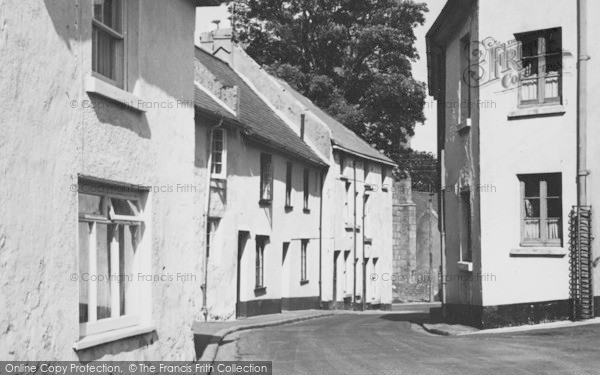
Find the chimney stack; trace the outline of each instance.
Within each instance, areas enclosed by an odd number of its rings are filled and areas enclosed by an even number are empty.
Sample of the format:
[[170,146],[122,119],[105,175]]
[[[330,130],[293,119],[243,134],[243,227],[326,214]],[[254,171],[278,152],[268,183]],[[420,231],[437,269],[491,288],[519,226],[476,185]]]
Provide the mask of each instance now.
[[232,40],[232,30],[231,28],[219,29],[209,32],[200,33],[200,47],[210,53],[231,65],[233,49]]

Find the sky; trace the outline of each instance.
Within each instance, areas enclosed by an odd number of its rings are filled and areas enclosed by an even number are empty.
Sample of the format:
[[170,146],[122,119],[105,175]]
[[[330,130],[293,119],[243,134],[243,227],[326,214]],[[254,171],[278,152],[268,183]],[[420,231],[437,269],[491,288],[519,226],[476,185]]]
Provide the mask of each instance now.
[[[426,21],[424,25],[420,26],[415,29],[416,45],[420,59],[413,63],[413,75],[416,80],[427,83],[427,66],[426,43],[425,36],[427,31],[431,26],[441,11],[447,0],[422,0],[427,4],[429,11],[426,15]],[[425,124],[416,124],[415,129],[415,135],[411,142],[411,147],[416,150],[429,152],[436,154],[437,149],[436,124],[436,104],[432,97],[427,96],[425,103],[424,112],[426,119]],[[229,15],[225,4],[217,7],[201,7],[197,8],[196,24],[196,41],[201,32],[214,30],[216,26],[212,21],[217,20],[221,21],[219,25],[220,28],[226,28],[230,27]]]

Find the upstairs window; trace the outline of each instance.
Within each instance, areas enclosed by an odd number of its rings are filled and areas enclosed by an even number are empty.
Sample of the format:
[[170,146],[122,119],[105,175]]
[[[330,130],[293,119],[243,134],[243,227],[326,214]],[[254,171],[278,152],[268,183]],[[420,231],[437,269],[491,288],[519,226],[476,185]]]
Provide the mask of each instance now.
[[461,52],[460,56],[461,62],[461,71],[463,74],[463,78],[460,82],[460,96],[461,96],[459,109],[460,113],[459,115],[461,124],[465,125],[467,124],[467,120],[471,118],[472,101],[471,94],[471,85],[472,78],[468,76],[464,76],[471,73],[471,58],[472,54],[471,47],[471,37],[469,33],[461,39]]
[[521,45],[521,64],[522,70],[520,79],[521,79],[519,91],[519,106],[531,106],[547,104],[560,104],[562,100],[562,35],[561,28],[548,29],[515,35],[516,39]]
[[292,193],[292,175],[293,169],[292,164],[291,162],[287,162],[286,167],[286,188],[285,203],[286,207],[291,207],[292,205],[292,201],[291,197]]
[[556,173],[554,174],[541,174],[519,175],[521,189],[521,246],[562,246],[562,193],[561,174]]
[[265,153],[261,153],[260,158],[260,198],[261,202],[271,202],[273,193],[273,168],[272,155]]
[[227,157],[226,150],[226,132],[223,128],[213,129],[212,136],[212,144],[211,167],[211,177],[215,179],[226,179],[226,161]]
[[123,34],[124,26],[124,5],[121,0],[93,0],[93,7],[92,32],[92,70],[97,77],[118,87],[123,88],[124,84],[125,39]]
[[309,210],[309,199],[310,193],[309,195],[310,179],[309,169],[304,169],[303,184],[304,204],[304,208],[305,212]]

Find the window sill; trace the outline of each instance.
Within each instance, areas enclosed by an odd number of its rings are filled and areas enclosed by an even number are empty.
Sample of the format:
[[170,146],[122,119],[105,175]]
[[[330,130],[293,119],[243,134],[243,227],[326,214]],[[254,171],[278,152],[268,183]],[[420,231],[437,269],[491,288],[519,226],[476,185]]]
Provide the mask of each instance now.
[[537,106],[518,109],[510,112],[508,116],[508,120],[515,120],[527,118],[543,117],[552,116],[561,116],[565,114],[566,110],[562,105],[540,105],[542,106]]
[[307,208],[304,208],[303,211],[303,213],[308,214],[312,213],[311,212],[311,210]]
[[284,208],[286,212],[294,211],[293,210],[294,207],[291,205],[285,205]]
[[260,286],[262,287],[255,287],[254,291],[255,295],[262,295],[266,294],[266,292],[267,288],[264,286]]
[[459,261],[460,262],[457,262],[459,272],[460,271],[473,272],[473,263],[471,262]]
[[272,200],[270,199],[260,199],[259,201],[259,205],[264,206],[271,206],[272,204]]
[[345,182],[348,182],[349,180],[349,178],[343,175],[342,175],[338,178],[341,180]]
[[510,254],[511,257],[563,257],[567,255],[567,251],[561,247],[525,247],[521,248],[511,249]]
[[305,285],[309,283],[309,281],[307,278],[306,280],[302,280],[300,281],[300,285]]
[[142,113],[146,111],[144,107],[144,101],[139,97],[129,92],[128,92],[92,76],[88,76],[85,81],[85,89],[88,94],[95,94],[118,103],[121,104],[123,108],[128,108]]
[[81,339],[73,344],[73,349],[77,351],[93,347],[122,339],[140,335],[152,332],[157,329],[153,326],[137,326],[129,328],[111,331],[103,333],[88,336]]

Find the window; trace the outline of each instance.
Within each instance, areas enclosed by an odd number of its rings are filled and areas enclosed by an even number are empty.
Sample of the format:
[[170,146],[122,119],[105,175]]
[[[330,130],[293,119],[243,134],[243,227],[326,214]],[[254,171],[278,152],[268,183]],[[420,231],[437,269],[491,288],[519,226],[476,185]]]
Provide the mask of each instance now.
[[521,189],[521,246],[562,246],[562,194],[561,173],[554,174],[541,174],[519,175]]
[[264,288],[264,252],[266,244],[266,237],[257,236],[256,241],[256,288]]
[[301,281],[306,281],[308,280],[307,275],[307,255],[308,239],[305,239],[301,240]]
[[286,169],[286,189],[285,204],[288,208],[292,206],[292,201],[291,197],[292,193],[292,175],[293,169],[292,164],[291,162],[287,162]]
[[220,219],[209,218],[207,224],[207,228],[206,249],[206,257],[209,257],[211,250],[211,246],[214,246],[214,237],[218,228],[219,220]]
[[347,295],[349,292],[349,288],[351,284],[351,280],[349,280],[350,274],[349,270],[350,264],[349,260],[350,258],[350,251],[345,251],[344,254],[344,267],[343,271],[344,283],[344,295]]
[[547,104],[558,104],[561,102],[562,82],[562,40],[561,27],[544,30],[514,35],[521,46],[521,65],[522,71],[520,76],[519,101],[519,106],[529,106]]
[[339,159],[340,171],[340,175],[344,176],[345,166],[345,160],[343,155],[340,155]]
[[[80,337],[96,334],[137,325],[141,323],[140,312],[137,308],[139,302],[135,300],[139,294],[133,279],[133,272],[136,255],[142,237],[144,221],[142,217],[141,194],[122,195],[116,196],[78,193],[79,227],[78,235],[79,259],[79,309]],[[81,186],[80,191],[90,190],[85,186]],[[98,191],[110,189],[95,189]]]
[[346,226],[350,225],[351,221],[350,202],[350,190],[351,184],[348,180],[344,182],[345,187],[344,202],[344,223]]
[[472,104],[471,95],[471,82],[472,78],[469,75],[471,71],[471,45],[470,34],[466,34],[461,40],[461,71],[463,75],[463,78],[460,82],[460,95],[461,95],[459,111],[460,111],[460,119],[461,123],[466,125],[466,121],[471,118],[471,108]]
[[471,208],[471,195],[470,191],[464,191],[460,193],[461,219],[461,232],[460,230],[461,238],[461,256],[460,258],[462,262],[472,262],[472,231]]
[[382,187],[386,187],[387,169],[385,166],[382,166],[381,169],[381,181]]
[[365,183],[368,182],[368,178],[370,171],[370,165],[366,160],[364,163],[364,181]]
[[94,0],[93,5],[92,34],[92,71],[100,78],[118,87],[123,88],[124,84],[125,39],[123,35],[124,25],[124,7],[121,0]]
[[212,144],[211,167],[211,177],[217,179],[226,179],[226,156],[227,158],[226,149],[226,133],[225,129],[219,128],[213,130],[212,135]]
[[260,182],[260,200],[263,202],[272,202],[273,184],[273,170],[272,155],[265,153],[261,153],[260,158],[260,171],[261,175]]
[[303,187],[304,201],[304,210],[307,211],[309,210],[309,198],[310,194],[309,190],[310,184],[309,170],[308,169],[304,169]]

